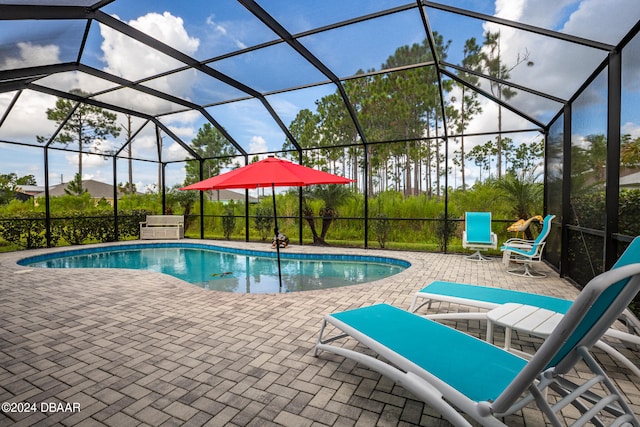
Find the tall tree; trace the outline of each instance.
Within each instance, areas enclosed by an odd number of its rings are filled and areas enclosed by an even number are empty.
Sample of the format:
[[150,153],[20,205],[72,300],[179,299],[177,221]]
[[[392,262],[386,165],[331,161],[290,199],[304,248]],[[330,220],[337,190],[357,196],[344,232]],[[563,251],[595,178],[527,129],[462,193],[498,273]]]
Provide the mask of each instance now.
[[[224,167],[228,166],[231,162],[231,157],[235,152],[223,134],[209,123],[204,123],[191,143],[193,150],[205,159],[203,163],[203,171],[206,178],[218,175]],[[184,184],[186,185],[200,181],[200,175],[199,162],[187,162],[185,167],[186,175]]]
[[68,195],[79,196],[83,194],[88,192],[88,190],[83,188],[82,183],[82,178],[80,173],[76,173],[73,180],[70,181],[64,191]]
[[[314,113],[308,109],[301,110],[290,124],[289,131],[301,148],[308,148],[317,146],[319,137],[319,124],[321,119],[319,115]],[[302,162],[304,166],[313,167],[319,162],[315,157],[304,157]],[[285,151],[296,149],[291,141],[286,140],[282,148]],[[287,154],[293,161],[298,162],[299,160],[297,153],[291,151]],[[312,156],[315,156],[316,150],[311,150]]]
[[[460,140],[460,149],[458,153],[459,156],[457,161],[460,167],[462,183],[462,190],[466,191],[465,170],[465,139],[464,134],[472,117],[482,112],[481,104],[478,99],[478,93],[474,90],[470,89],[464,84],[457,84],[460,88],[461,92],[460,107],[459,114],[455,114],[453,118],[453,123],[454,129]],[[472,37],[466,41],[463,51],[462,67],[470,72],[464,71],[459,71],[458,76],[472,86],[479,86],[479,78],[471,72],[480,71],[481,65],[481,47],[477,44],[476,39]],[[456,102],[455,97],[452,102]]]
[[586,148],[586,165],[592,176],[594,183],[603,183],[605,179],[607,152],[607,140],[605,134],[596,134],[594,135],[588,135],[584,140],[589,144]]
[[489,162],[490,156],[489,148],[486,144],[481,146],[480,144],[473,147],[468,153],[468,158],[474,161],[474,165],[479,166],[479,182],[482,183],[482,170],[489,170],[490,160]]
[[[58,125],[63,125],[62,130],[55,136],[55,141],[67,146],[73,143],[78,143],[78,173],[80,177],[80,191],[82,190],[83,154],[86,145],[91,144],[96,148],[105,138],[110,137],[117,138],[122,129],[115,124],[117,115],[98,107],[82,103],[78,104],[73,101],[58,97],[54,108],[50,108],[46,110],[47,119],[54,121]],[[70,93],[81,96],[89,95],[78,89],[74,89]],[[47,138],[38,135],[37,140],[41,142],[46,142]]]
[[523,143],[519,145],[513,150],[509,154],[508,158],[511,163],[506,172],[511,172],[520,179],[524,179],[529,176],[534,178],[538,176],[537,171],[540,166],[542,166],[544,158],[544,141],[537,141],[539,142]]
[[[345,151],[333,148],[336,146],[350,146],[357,142],[359,137],[341,95],[337,93],[333,93],[316,102],[318,125],[317,133],[313,136],[317,139],[313,142],[315,146],[328,147],[319,150],[320,154],[329,164],[328,170],[333,173],[345,174],[349,172],[346,167],[347,163],[354,161],[354,154],[352,150],[345,150],[351,161],[344,158]],[[342,160],[342,171],[338,166],[339,160]],[[354,178],[358,175],[354,174]]]
[[[489,31],[484,34],[485,39],[481,55],[480,62],[484,71],[490,76],[496,79],[490,82],[490,88],[491,92],[499,101],[512,99],[518,93],[504,83],[502,83],[510,78],[510,74],[515,68],[524,63],[528,66],[533,66],[534,62],[529,60],[529,54],[528,50],[518,54],[513,65],[507,66],[503,61],[501,54],[501,35],[500,31],[493,33]],[[498,102],[498,133],[496,149],[497,149],[497,174],[498,180],[502,175],[502,151],[503,147],[502,134],[502,105]]]
[[133,182],[133,176],[132,153],[132,138],[133,134],[132,127],[132,116],[128,114],[126,116],[127,122],[125,126],[126,135],[127,141],[127,148],[128,170],[128,179],[127,186],[123,187],[122,191],[126,194],[132,194],[136,192],[135,186]]

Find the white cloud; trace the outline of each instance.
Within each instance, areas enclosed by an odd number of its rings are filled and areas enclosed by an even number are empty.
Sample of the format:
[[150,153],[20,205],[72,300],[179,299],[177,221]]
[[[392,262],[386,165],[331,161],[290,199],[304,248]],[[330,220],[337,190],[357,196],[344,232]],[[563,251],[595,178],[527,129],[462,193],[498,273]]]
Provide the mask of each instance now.
[[174,142],[172,142],[167,145],[166,142],[163,148],[163,161],[178,161],[183,160],[190,156],[181,145]]
[[251,153],[266,152],[267,150],[267,143],[265,139],[263,137],[259,136],[252,136],[250,142],[248,151]]
[[[83,167],[83,179],[94,179],[92,173],[99,173],[98,170],[103,167],[107,166],[111,168],[112,163],[105,157],[101,155],[91,153],[107,153],[114,150],[115,146],[114,141],[105,140],[101,141],[96,141],[83,147],[83,153],[82,157]],[[70,168],[77,168],[79,161],[79,153],[75,152],[67,152],[64,156]],[[78,148],[77,144],[73,144],[68,148],[77,150]]]
[[[510,80],[561,98],[569,98],[606,57],[606,52],[599,51],[508,27],[486,22],[483,30],[495,32],[499,29],[501,33],[500,54],[507,68],[514,66],[518,59],[528,54],[534,65],[530,67],[523,63],[510,70]],[[607,2],[596,0],[511,0],[495,0],[495,16],[555,30],[565,33],[607,42],[615,43],[627,32],[640,16],[636,0],[614,0]],[[562,107],[558,104],[518,91],[517,95],[508,102],[536,118],[550,118]],[[491,100],[480,97],[484,112],[469,125],[468,132],[480,132],[496,130],[496,106]],[[529,128],[534,126],[516,114],[503,115],[503,129]],[[582,102],[587,102],[587,95],[592,103],[606,102],[592,94],[584,94]],[[482,86],[489,93],[489,87]]]
[[600,0],[586,0],[581,2],[577,10],[569,18],[562,30],[568,33],[587,38],[615,44],[620,41],[623,35],[627,33],[637,21],[640,16],[637,0],[608,0],[604,2]]
[[496,0],[495,4],[496,16],[507,19],[522,21],[528,24],[553,29],[562,24],[562,20],[566,12],[577,4],[580,0]]
[[0,69],[4,70],[9,69],[17,69],[27,67],[61,62],[59,61],[60,48],[55,45],[38,45],[27,42],[18,42],[17,45],[19,55],[16,57],[12,57],[3,52],[4,59],[0,64]]
[[624,123],[621,127],[621,131],[623,135],[627,134],[631,135],[632,138],[636,138],[640,137],[640,123],[626,122],[628,123]]
[[[105,25],[100,25],[100,29],[103,40],[101,47],[103,52],[104,70],[130,80],[135,80],[181,67],[184,64],[145,45]],[[183,19],[171,15],[168,11],[162,14],[150,13],[139,18],[128,22],[129,25],[190,56],[194,55],[200,43],[199,39],[189,36],[185,29]],[[154,88],[188,100],[192,91],[193,82],[197,76],[197,72],[192,70],[160,78],[147,83]],[[133,108],[139,107],[141,111],[153,112],[170,111],[168,102],[158,99],[150,103],[150,97],[146,95],[135,96],[130,90],[122,93],[117,92],[110,95],[112,102],[120,102]],[[154,107],[153,102],[158,103]]]
[[[162,72],[180,66],[180,62],[168,56],[164,55],[141,43],[135,41],[127,36],[104,25],[100,25],[100,30],[104,39],[101,47],[104,55],[103,59],[106,64],[105,70],[126,78],[134,78]],[[162,14],[150,13],[139,18],[128,22],[130,26],[188,55],[192,55],[198,50],[199,40],[188,35],[185,29],[183,19],[171,15],[168,11]]]
[[230,41],[234,44],[236,48],[241,49],[245,49],[247,46],[238,38],[230,34],[240,34],[234,29],[228,31],[227,27],[223,24],[215,21],[215,15],[209,15],[206,20],[207,25],[212,26],[217,36],[224,38]]
[[[7,119],[0,129],[0,134],[3,139],[35,144],[37,135],[45,136],[52,134],[55,129],[55,124],[46,119],[46,109],[54,106],[55,98],[47,95],[31,91],[24,91],[20,96],[17,103],[12,109]],[[0,105],[8,105],[15,93],[4,93],[0,95]]]

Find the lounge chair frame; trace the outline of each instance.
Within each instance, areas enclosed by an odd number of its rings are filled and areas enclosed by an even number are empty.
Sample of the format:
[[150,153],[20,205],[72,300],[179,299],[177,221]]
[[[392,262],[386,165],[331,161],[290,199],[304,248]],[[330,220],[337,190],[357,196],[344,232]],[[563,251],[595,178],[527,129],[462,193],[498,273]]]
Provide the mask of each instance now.
[[[451,282],[435,281],[415,294],[409,309],[410,312],[416,312],[426,305],[428,310],[434,302],[446,302],[486,310],[491,310],[497,308],[506,303],[518,303],[541,308],[565,314],[571,306],[572,301],[554,297],[504,289]],[[610,327],[604,334],[605,337],[619,340],[628,347],[635,350],[640,349],[640,321],[627,307],[618,318],[627,328],[628,332],[621,331]],[[433,320],[468,320],[487,321],[487,311],[476,311],[474,312],[454,312],[427,314],[423,316]],[[605,352],[624,365],[640,379],[640,368],[621,353],[603,340],[599,340],[594,346]],[[489,340],[491,325],[487,324],[487,336]]]
[[[529,361],[486,342],[424,317],[384,304],[375,305],[345,312],[326,315],[323,320],[314,355],[321,351],[327,351],[352,359],[394,380],[436,410],[456,426],[471,426],[461,412],[485,426],[506,426],[502,418],[534,402],[555,427],[564,425],[561,410],[570,405],[582,415],[570,425],[579,426],[591,423],[597,426],[604,426],[603,416],[616,418],[614,425],[626,425],[640,427],[640,422],[613,383],[588,351],[609,328],[640,290],[640,263],[625,266],[608,271],[592,279],[578,296],[558,325]],[[594,374],[579,384],[566,379],[565,375],[582,359]],[[388,362],[353,349],[333,344],[337,339],[350,337],[371,349]],[[473,354],[460,365],[446,356]],[[559,394],[561,400],[551,404],[546,390],[552,390]],[[325,334],[328,324],[339,331],[336,336],[326,338]],[[592,390],[596,385],[606,391],[604,397]],[[405,328],[416,338],[407,341]],[[463,372],[478,373],[468,377]]]
[[[516,303],[534,306],[563,314],[567,312],[572,302],[561,298],[500,288],[441,281],[435,281],[419,291],[414,296],[409,311],[414,312],[427,304],[429,309],[433,301],[447,302],[480,309],[491,310],[505,303]],[[618,319],[626,326],[627,332],[611,328],[604,334],[608,337],[618,339],[628,347],[640,351],[640,321],[627,307],[621,314]],[[632,241],[611,269],[635,263],[640,263],[640,235]],[[433,319],[469,319],[482,320],[487,318],[485,312],[464,313],[452,312],[427,315]],[[606,351],[624,364],[640,377],[640,370],[624,356],[603,342],[599,342],[597,346]],[[425,301],[418,305],[420,299]]]

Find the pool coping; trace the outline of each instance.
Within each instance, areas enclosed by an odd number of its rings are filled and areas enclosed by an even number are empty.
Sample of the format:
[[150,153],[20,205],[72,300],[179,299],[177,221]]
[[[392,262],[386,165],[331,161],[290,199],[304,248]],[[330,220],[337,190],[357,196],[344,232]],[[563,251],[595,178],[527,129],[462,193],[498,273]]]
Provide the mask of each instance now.
[[[109,247],[114,248],[131,245],[144,245],[176,243],[176,240],[148,240],[135,240],[46,248],[41,248],[10,252],[0,253],[0,267],[14,274],[26,274],[43,270],[47,270],[53,272],[61,277],[72,275],[79,270],[88,271],[110,271],[117,275],[119,271],[136,271],[139,275],[151,278],[161,276],[166,280],[170,280],[177,286],[188,288],[192,288],[197,292],[253,296],[274,295],[278,296],[295,294],[291,292],[284,292],[245,294],[205,289],[168,274],[154,271],[104,268],[62,269],[44,269],[38,267],[24,266],[18,263],[21,259],[45,255],[55,255],[72,250],[91,250]],[[402,251],[392,251],[375,248],[361,248],[291,244],[285,249],[280,249],[281,256],[289,252],[300,255],[309,254],[330,254],[348,256],[374,256],[369,253],[376,252],[394,255],[384,257],[403,260],[410,263],[409,267],[391,277],[401,282],[414,275],[416,270],[425,268],[419,257],[414,257],[420,252]],[[266,252],[271,250],[276,257],[276,250],[267,242],[249,242],[230,240],[198,239],[185,238],[179,241],[187,243],[210,245],[227,249],[236,249],[240,247],[247,251]],[[373,286],[389,283],[389,277],[365,283],[354,284],[341,288],[362,289],[367,289]],[[296,293],[308,294],[313,293],[325,293],[338,288],[326,288],[328,289],[308,290]]]
[[[141,241],[127,244],[123,242],[117,245],[108,243],[93,245],[89,248],[72,246],[66,250],[44,253],[25,257],[18,260],[16,264],[26,267],[31,263],[39,262],[61,257],[91,254],[104,252],[108,249],[124,251],[142,249],[150,247],[157,248],[173,248],[202,249],[226,253],[267,258],[277,258],[277,253],[273,251],[235,248],[209,243],[197,243],[181,240],[182,241],[161,242],[155,241],[151,242]],[[389,257],[353,254],[335,254],[288,252],[280,250],[280,259],[313,260],[349,261],[381,263],[395,265],[407,268],[411,267],[411,262],[399,258]]]

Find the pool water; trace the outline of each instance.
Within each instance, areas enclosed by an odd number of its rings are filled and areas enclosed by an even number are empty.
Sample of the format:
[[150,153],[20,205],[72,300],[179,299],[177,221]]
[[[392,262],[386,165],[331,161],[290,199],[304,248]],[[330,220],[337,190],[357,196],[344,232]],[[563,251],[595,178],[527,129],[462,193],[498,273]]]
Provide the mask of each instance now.
[[280,289],[275,253],[237,250],[232,252],[227,248],[220,248],[203,245],[199,247],[182,247],[178,245],[148,244],[130,248],[122,247],[87,251],[79,250],[23,259],[19,264],[35,267],[58,268],[120,268],[148,270],[168,274],[205,289],[241,293],[272,293],[324,289],[369,282],[385,278],[403,271],[409,264],[403,261],[389,258],[359,256],[312,255],[284,253],[281,260],[282,284]]

